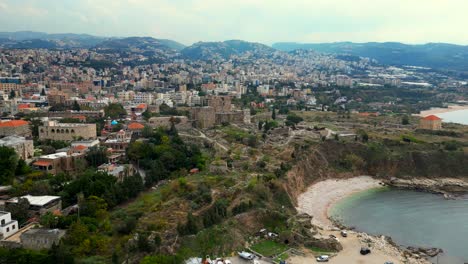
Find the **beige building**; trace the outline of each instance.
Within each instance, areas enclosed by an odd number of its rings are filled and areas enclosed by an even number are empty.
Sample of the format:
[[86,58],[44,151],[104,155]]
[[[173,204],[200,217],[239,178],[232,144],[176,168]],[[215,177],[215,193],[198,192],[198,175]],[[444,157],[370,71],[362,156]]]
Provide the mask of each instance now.
[[434,115],[430,115],[425,117],[420,120],[419,128],[421,129],[434,130],[441,130],[442,128],[442,119]]
[[61,152],[48,155],[44,155],[38,158],[38,160],[33,163],[34,168],[54,175],[61,172],[70,173],[76,172],[78,169],[83,167],[86,162],[84,152],[77,152],[69,154],[65,152]]
[[29,122],[22,120],[11,120],[9,121],[3,121],[5,122],[0,121],[0,137],[10,136],[14,135],[27,137],[31,136],[31,132],[29,124]]
[[23,137],[17,136],[9,136],[4,138],[0,139],[0,145],[8,147],[13,148],[18,155],[20,159],[27,160],[31,159],[34,155],[34,151],[33,140],[27,139]]
[[176,126],[176,128],[180,129],[183,128],[190,128],[190,124],[188,118],[185,116],[174,116],[172,117],[153,117],[149,118],[148,123],[151,127],[157,128],[158,127],[169,128],[171,127],[171,123],[174,122]]
[[86,124],[64,123],[59,123],[56,121],[48,121],[44,123],[44,126],[39,126],[39,139],[59,140],[64,141],[73,141],[81,138],[85,140],[94,139],[97,137],[96,124]]

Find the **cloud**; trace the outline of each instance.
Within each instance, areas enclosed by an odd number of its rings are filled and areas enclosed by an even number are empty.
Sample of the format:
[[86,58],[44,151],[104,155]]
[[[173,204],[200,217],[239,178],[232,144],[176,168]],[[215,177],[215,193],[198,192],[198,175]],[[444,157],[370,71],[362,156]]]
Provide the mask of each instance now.
[[[427,42],[451,42],[468,44],[468,36],[465,32],[465,27],[468,23],[468,17],[465,10],[468,10],[468,1],[464,0],[221,0],[61,0],[0,0],[0,12],[7,15],[0,16],[0,29],[30,26],[45,31],[74,31],[111,36],[147,35],[178,40],[187,44],[198,41],[216,41],[228,39],[241,39],[266,43],[281,41],[317,42],[342,41],[347,40],[360,42],[369,41],[398,41],[414,43]],[[5,8],[19,10],[26,8],[26,12],[4,12]],[[22,23],[25,19],[31,21],[30,25]]]

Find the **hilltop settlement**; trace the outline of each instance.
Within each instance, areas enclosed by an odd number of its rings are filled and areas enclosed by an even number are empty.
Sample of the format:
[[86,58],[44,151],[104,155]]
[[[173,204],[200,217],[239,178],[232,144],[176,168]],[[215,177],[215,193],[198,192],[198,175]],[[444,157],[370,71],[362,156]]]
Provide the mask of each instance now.
[[[366,263],[426,263],[435,250],[416,251],[399,247],[390,240],[352,232],[338,223],[332,223],[324,211],[337,197],[327,196],[327,189],[338,185],[326,183],[317,197],[308,188],[329,179],[352,180],[355,176],[371,175],[369,187],[385,185],[419,189],[451,195],[468,190],[468,126],[446,122],[436,114],[420,115],[421,111],[436,107],[443,109],[468,109],[468,78],[465,72],[407,65],[386,65],[372,58],[346,54],[322,53],[306,49],[282,51],[260,44],[241,41],[201,42],[188,47],[173,42],[147,38],[102,39],[98,44],[86,47],[55,46],[19,47],[0,44],[0,263],[243,263],[248,261],[271,263],[308,263],[323,255],[339,263],[364,245],[375,253]],[[365,185],[344,184],[342,196]],[[350,232],[349,240],[336,238],[342,230]]]

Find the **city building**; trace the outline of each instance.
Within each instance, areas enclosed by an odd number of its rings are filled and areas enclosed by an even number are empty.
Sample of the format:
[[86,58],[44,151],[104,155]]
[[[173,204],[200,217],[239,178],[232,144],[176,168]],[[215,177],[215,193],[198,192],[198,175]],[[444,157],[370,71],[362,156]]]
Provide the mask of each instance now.
[[13,135],[14,136],[8,136],[1,139],[0,140],[0,145],[8,147],[13,148],[18,155],[20,159],[27,160],[31,159],[34,155],[34,149],[33,140],[27,139],[24,137],[17,136]]
[[19,226],[17,221],[11,219],[11,214],[10,212],[0,211],[0,231],[1,239],[4,239],[14,234],[19,231]]
[[85,164],[84,152],[80,151],[72,151],[71,150],[72,154],[68,154],[67,152],[60,152],[52,154],[40,156],[37,161],[33,162],[33,167],[38,170],[55,175],[58,173],[65,172],[72,173]]
[[136,170],[132,164],[103,164],[98,167],[98,171],[106,172],[107,173],[116,177],[119,182],[122,182],[125,177],[127,177],[132,176],[136,174]]
[[[62,206],[61,197],[59,196],[38,196],[27,195],[20,197],[20,198],[27,199],[30,205],[29,209],[30,215],[43,215],[49,212],[53,212],[57,210],[61,210]],[[18,203],[19,198],[17,197],[9,199],[4,204],[14,204]]]
[[419,127],[420,129],[435,130],[441,130],[442,128],[442,119],[434,115],[430,115],[425,117],[420,120]]
[[185,116],[173,116],[171,117],[153,117],[149,118],[148,123],[151,127],[158,128],[156,127],[170,128],[173,121],[177,129],[183,129],[191,127],[190,123],[187,117]]
[[97,136],[96,128],[96,124],[88,124],[66,123],[59,123],[56,121],[48,121],[44,123],[44,125],[39,127],[39,139],[59,140],[64,141],[73,141],[81,138],[86,140],[95,139]]
[[26,231],[20,235],[20,239],[22,247],[27,249],[36,250],[51,249],[53,245],[59,245],[61,238],[65,236],[66,230],[54,229],[33,228]]
[[31,136],[31,132],[29,124],[29,122],[22,120],[12,120],[8,121],[0,121],[0,137],[12,136],[13,135],[26,137],[30,137]]

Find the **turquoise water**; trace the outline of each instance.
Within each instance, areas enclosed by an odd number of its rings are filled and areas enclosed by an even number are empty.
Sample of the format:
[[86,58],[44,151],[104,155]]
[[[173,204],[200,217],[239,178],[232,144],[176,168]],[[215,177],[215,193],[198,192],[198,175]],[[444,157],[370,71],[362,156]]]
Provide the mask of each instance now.
[[461,198],[456,200],[447,200],[443,196],[434,194],[405,190],[400,190],[385,188],[377,189],[356,194],[341,201],[331,209],[330,215],[349,227],[354,227],[359,231],[375,235],[388,235],[398,244],[405,246],[417,246],[442,248],[445,253],[439,257],[439,263],[444,264],[468,263],[468,197]]
[[443,119],[443,122],[449,122],[463,124],[468,125],[468,110],[460,110],[458,111],[449,112],[445,113],[437,114],[437,116]]

